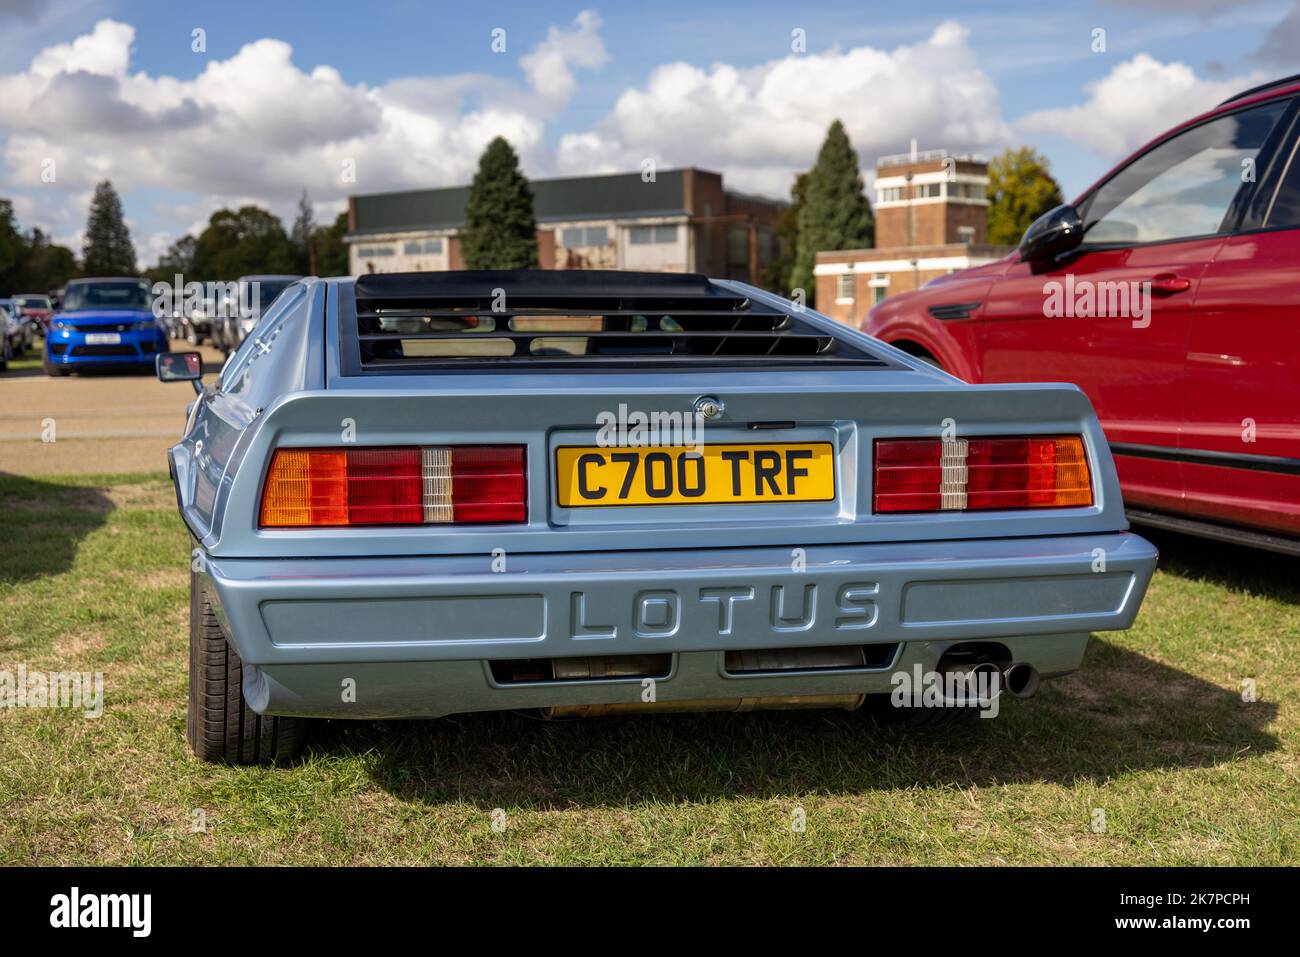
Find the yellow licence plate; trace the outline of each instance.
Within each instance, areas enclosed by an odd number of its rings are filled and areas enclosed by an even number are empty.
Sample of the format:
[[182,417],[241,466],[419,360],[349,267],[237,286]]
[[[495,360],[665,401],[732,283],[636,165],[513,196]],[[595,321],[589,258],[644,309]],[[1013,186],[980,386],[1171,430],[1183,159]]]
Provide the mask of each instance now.
[[831,501],[835,496],[834,456],[831,442],[786,444],[620,447],[561,447],[556,450],[558,504],[564,507],[766,503]]

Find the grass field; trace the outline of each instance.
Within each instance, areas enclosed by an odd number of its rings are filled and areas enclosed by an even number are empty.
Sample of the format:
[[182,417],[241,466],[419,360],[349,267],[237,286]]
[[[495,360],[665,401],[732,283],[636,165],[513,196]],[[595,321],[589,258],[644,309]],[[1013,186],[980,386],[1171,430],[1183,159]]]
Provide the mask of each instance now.
[[[467,715],[430,722],[321,722],[302,761],[277,769],[221,768],[198,763],[185,746],[187,541],[163,475],[30,479],[0,474],[0,669],[103,671],[106,713],[95,720],[69,710],[0,709],[0,864],[392,863],[1043,864],[1289,864],[1300,858],[1300,561],[1181,538],[1159,536],[1163,561],[1135,629],[1094,637],[1083,672],[1050,684],[1031,702],[1006,702],[1000,718],[942,734],[910,734],[880,727],[861,714],[804,712],[615,718],[550,724],[517,714]],[[1242,701],[1242,679],[1254,679],[1258,701]]]

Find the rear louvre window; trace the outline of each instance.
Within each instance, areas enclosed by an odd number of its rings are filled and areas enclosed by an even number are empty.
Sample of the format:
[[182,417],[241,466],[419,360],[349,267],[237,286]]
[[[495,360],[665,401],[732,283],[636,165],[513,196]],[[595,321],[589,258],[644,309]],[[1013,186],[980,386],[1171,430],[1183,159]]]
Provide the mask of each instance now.
[[346,373],[444,368],[688,364],[728,365],[806,363],[884,367],[885,362],[795,315],[720,288],[701,276],[539,272],[517,273],[372,275],[359,278],[354,285],[355,311],[344,309],[342,332]]

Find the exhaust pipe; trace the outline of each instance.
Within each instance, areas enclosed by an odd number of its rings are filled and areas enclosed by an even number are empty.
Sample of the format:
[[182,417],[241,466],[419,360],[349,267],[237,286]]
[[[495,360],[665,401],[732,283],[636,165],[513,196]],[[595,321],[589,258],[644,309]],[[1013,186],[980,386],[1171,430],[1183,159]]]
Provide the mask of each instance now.
[[998,695],[1003,678],[996,664],[988,660],[974,660],[945,663],[941,663],[939,670],[944,677],[943,692],[945,705],[952,707],[970,707],[977,703],[982,707]]
[[1003,687],[1013,696],[1017,698],[1026,699],[1033,697],[1036,693],[1041,681],[1040,676],[1036,668],[1028,663],[1021,662],[1009,665],[1002,673]]

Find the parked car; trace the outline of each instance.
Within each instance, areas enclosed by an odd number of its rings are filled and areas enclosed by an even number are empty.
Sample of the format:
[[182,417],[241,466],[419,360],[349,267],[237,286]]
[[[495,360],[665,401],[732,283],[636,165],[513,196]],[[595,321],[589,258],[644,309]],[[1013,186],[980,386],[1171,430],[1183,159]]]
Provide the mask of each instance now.
[[196,304],[183,307],[179,317],[179,336],[192,346],[199,346],[212,338],[214,325],[213,319],[227,307],[223,299],[215,295],[208,295]]
[[1090,397],[1105,430],[1132,518],[1150,524],[1300,555],[1300,281],[1300,77],[1247,91],[1164,134],[1119,164],[1071,205],[1053,210],[1029,228],[1017,252],[1001,261],[944,277],[913,293],[887,299],[870,311],[863,330],[969,381],[987,383],[1041,380],[1075,382]]
[[0,299],[0,371],[6,371],[10,360],[20,354],[15,349],[16,322],[4,301]]
[[67,285],[60,310],[54,314],[44,348],[44,369],[49,376],[67,375],[71,371],[99,367],[141,368],[153,365],[156,356],[168,350],[168,342],[162,327],[153,314],[150,282],[141,278],[114,277],[72,280]]
[[201,387],[198,352],[160,356],[159,378],[192,381],[200,395],[169,461],[181,515],[193,538],[188,739],[200,758],[237,763],[289,758],[302,742],[305,717],[392,718],[525,708],[553,717],[631,711],[876,706],[920,724],[970,711],[887,700],[908,676],[996,674],[1009,694],[1030,695],[1039,680],[1078,669],[1091,632],[1131,625],[1157,560],[1153,547],[1127,530],[1109,450],[1085,395],[1072,385],[969,385],[832,320],[746,284],[690,275],[589,271],[399,273],[297,282],[281,295],[211,386]]
[[214,345],[228,355],[236,349],[279,295],[294,282],[302,277],[294,275],[247,275],[237,279],[237,291],[233,299],[212,321],[212,337]]
[[12,299],[0,299],[0,310],[3,310],[3,320],[0,324],[3,328],[4,336],[9,348],[9,356],[16,358],[21,357],[34,342],[34,334],[29,323],[20,313],[17,306]]
[[20,315],[33,324],[34,331],[43,337],[46,333],[53,310],[51,302],[48,296],[36,294],[15,294],[12,298]]

